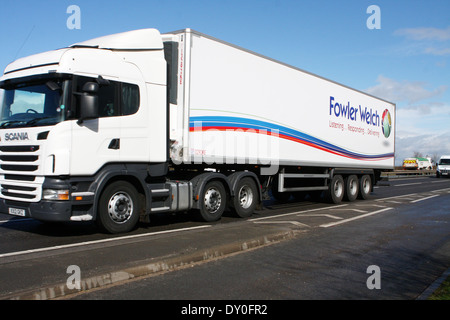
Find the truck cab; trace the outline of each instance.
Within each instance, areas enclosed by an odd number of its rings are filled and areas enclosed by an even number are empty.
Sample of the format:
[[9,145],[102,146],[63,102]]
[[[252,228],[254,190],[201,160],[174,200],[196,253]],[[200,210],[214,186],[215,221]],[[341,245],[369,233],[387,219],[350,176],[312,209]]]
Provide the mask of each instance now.
[[67,48],[51,51],[20,59],[8,65],[0,81],[2,92],[0,106],[0,211],[15,215],[31,217],[45,221],[94,220],[99,187],[108,180],[125,175],[131,184],[138,185],[137,181],[146,179],[147,173],[157,175],[167,170],[167,144],[166,65],[163,42],[158,31],[154,29],[145,29],[127,33],[104,37],[72,45]]

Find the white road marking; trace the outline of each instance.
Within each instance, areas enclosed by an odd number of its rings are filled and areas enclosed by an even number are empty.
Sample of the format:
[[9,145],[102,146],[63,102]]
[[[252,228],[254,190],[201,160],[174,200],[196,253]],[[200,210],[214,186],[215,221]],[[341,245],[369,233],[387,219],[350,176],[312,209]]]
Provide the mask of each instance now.
[[329,214],[299,214],[298,217],[327,217],[329,218],[338,220],[343,219],[343,218]]
[[347,204],[343,204],[343,205],[334,206],[323,208],[319,208],[301,211],[294,212],[290,213],[276,215],[272,216],[258,218],[252,219],[247,220],[250,221],[256,221],[268,219],[277,218],[281,217],[286,216],[294,215],[304,213],[317,211],[321,211],[329,209],[333,209],[342,207],[347,206]]
[[415,182],[417,183],[409,183],[405,184],[393,185],[396,187],[407,186],[414,185],[423,184],[419,182]]
[[417,193],[413,193],[411,194],[403,195],[390,197],[378,199],[375,199],[375,201],[384,201],[392,199],[400,198],[404,197],[408,197],[412,196],[417,195]]
[[335,222],[324,224],[320,225],[320,227],[326,228],[334,226],[345,223],[351,221],[367,217],[373,215],[383,212],[393,209],[393,208],[388,207],[374,212],[372,212],[354,217]]
[[414,203],[425,200],[439,196],[440,195],[434,195],[430,196],[423,198],[412,201],[410,202],[413,203]]
[[297,226],[306,227],[310,228],[310,226],[299,222],[297,221],[257,221],[253,223],[262,224],[278,224],[282,223],[289,224],[293,224]]
[[367,213],[367,211],[359,209],[336,209],[341,211],[345,210],[346,211],[353,211],[361,213]]
[[211,227],[211,225],[204,225],[206,226],[201,226],[185,228],[148,233],[133,235],[97,240],[78,243],[41,248],[33,249],[22,251],[8,253],[0,254],[0,258],[15,256],[27,254],[36,253],[55,250],[62,249],[77,247],[110,242],[139,238],[156,235],[171,233],[179,232],[198,229]]

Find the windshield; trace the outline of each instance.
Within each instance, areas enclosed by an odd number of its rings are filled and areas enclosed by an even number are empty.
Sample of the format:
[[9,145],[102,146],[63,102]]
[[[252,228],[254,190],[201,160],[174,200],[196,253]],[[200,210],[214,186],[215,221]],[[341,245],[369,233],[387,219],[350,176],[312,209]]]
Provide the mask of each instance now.
[[18,84],[12,87],[6,87],[0,95],[1,110],[0,113],[0,128],[13,127],[25,127],[34,126],[53,125],[65,120],[66,114],[67,98],[67,89],[69,84],[69,80],[56,79],[52,80],[46,80],[41,82],[25,84]]
[[442,159],[439,161],[439,165],[450,165],[450,158],[444,158],[446,159]]

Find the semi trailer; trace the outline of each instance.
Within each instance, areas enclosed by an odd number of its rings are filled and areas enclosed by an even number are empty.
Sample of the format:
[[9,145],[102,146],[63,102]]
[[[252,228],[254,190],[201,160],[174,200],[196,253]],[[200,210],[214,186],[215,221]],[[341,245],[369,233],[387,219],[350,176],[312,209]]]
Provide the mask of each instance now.
[[0,80],[0,212],[45,221],[94,221],[107,233],[120,233],[132,230],[139,220],[149,221],[152,214],[196,211],[201,219],[211,222],[220,219],[225,210],[231,210],[240,217],[250,217],[269,195],[283,202],[293,195],[321,195],[331,203],[368,198],[382,171],[394,169],[395,133],[395,104],[251,51],[190,29],[161,34],[157,29],[142,29],[102,37],[74,44],[69,47],[18,59],[7,66]]

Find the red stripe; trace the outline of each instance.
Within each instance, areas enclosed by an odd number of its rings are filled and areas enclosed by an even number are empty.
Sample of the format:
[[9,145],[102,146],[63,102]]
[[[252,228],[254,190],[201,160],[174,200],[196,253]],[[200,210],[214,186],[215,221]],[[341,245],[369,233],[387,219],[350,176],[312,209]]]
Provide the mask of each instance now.
[[209,130],[224,131],[232,130],[233,131],[240,130],[244,130],[251,133],[265,134],[266,135],[277,136],[281,138],[306,145],[329,153],[355,160],[372,161],[377,161],[383,159],[388,159],[392,157],[385,157],[374,159],[369,159],[352,157],[335,151],[331,150],[325,148],[303,140],[281,134],[272,134],[265,130],[259,130],[246,128],[226,126],[221,127],[205,126],[200,127],[190,127],[189,132],[201,132]]

